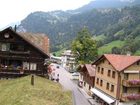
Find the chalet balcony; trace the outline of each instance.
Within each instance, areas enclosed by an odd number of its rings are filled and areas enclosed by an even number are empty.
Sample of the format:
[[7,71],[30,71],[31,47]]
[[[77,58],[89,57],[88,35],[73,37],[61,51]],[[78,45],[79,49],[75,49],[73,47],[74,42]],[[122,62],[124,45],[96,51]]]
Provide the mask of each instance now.
[[121,95],[121,100],[125,102],[132,101],[139,101],[140,103],[140,93],[133,93],[127,94],[129,93],[125,93]]
[[30,51],[14,51],[10,50],[9,53],[12,54],[30,54]]
[[3,78],[13,78],[20,77],[32,74],[41,75],[42,76],[47,73],[46,71],[36,70],[30,70],[16,69],[11,69],[5,68],[7,69],[3,68],[0,68],[0,79]]
[[123,86],[130,87],[140,87],[140,80],[138,79],[136,80],[123,80]]
[[30,51],[16,51],[10,50],[8,51],[0,51],[0,55],[6,56],[7,55],[29,55],[30,53]]

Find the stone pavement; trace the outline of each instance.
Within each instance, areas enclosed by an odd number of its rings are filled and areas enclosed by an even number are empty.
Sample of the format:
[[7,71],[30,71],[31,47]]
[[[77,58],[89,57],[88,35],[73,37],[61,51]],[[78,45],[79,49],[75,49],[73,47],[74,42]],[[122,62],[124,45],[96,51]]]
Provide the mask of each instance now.
[[98,103],[90,96],[83,90],[85,89],[83,89],[79,87],[78,86],[78,90],[81,92],[91,105],[101,105]]

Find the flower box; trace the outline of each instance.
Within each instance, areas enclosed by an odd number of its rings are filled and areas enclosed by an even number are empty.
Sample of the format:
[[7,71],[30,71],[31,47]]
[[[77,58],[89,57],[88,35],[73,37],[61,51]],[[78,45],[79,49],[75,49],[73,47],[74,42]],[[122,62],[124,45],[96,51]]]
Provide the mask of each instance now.
[[130,80],[128,81],[129,85],[140,85],[140,80]]
[[130,100],[140,100],[140,94],[129,94],[131,95],[127,95],[127,98]]

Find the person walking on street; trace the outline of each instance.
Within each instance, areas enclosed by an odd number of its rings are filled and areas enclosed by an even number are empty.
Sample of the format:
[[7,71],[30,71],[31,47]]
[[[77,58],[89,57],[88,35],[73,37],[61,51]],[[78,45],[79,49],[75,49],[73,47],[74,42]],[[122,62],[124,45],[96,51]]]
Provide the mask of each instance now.
[[57,76],[56,81],[59,82],[59,74],[57,74]]

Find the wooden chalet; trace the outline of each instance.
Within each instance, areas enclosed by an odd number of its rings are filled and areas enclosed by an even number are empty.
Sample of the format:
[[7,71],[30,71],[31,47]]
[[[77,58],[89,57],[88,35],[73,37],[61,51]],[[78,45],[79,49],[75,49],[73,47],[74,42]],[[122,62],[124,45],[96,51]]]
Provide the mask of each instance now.
[[82,84],[81,84],[83,89],[87,92],[89,93],[91,88],[95,87],[94,86],[95,76],[95,65],[87,64],[83,64],[85,65],[81,65],[79,68],[80,76],[79,82],[82,82]]
[[[0,78],[7,77],[14,77],[31,74],[35,74],[42,75],[47,74],[47,67],[45,67],[44,63],[45,59],[49,58],[49,54],[48,56],[49,50],[49,40],[46,35],[40,37],[45,40],[42,41],[43,40],[38,41],[39,43],[35,43],[38,42],[33,39],[39,39],[39,36],[35,38],[32,38],[36,36],[35,35],[31,37],[28,36],[32,36],[31,35],[26,33],[18,33],[10,27],[0,31]],[[45,43],[46,44],[38,44],[40,43]],[[44,48],[47,47],[46,49]],[[27,35],[28,37],[26,37]]]

